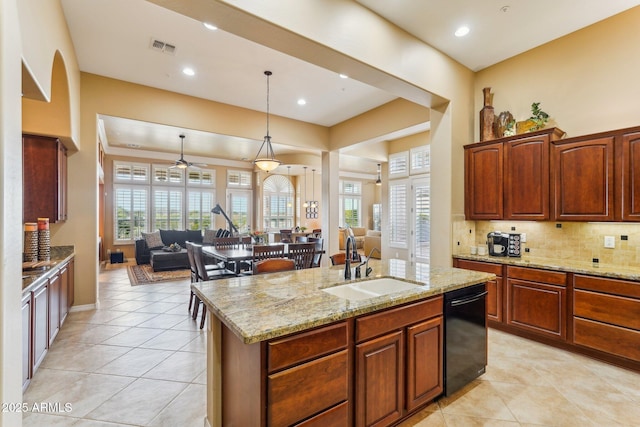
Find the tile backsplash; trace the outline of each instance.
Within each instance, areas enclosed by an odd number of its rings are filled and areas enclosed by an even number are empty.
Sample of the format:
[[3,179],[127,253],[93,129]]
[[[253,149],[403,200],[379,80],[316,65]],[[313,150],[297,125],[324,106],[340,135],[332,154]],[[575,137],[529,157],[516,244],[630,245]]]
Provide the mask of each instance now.
[[[523,252],[523,257],[531,256],[591,262],[593,258],[598,258],[601,264],[613,264],[623,266],[640,266],[640,224],[628,223],[551,222],[513,221],[467,221],[461,216],[456,216],[453,222],[453,238],[454,254],[469,254],[471,246],[486,245],[486,237],[488,232],[497,231],[512,233],[526,233],[526,242],[522,246],[530,252]],[[604,236],[613,236],[615,244],[613,249],[604,247]]]

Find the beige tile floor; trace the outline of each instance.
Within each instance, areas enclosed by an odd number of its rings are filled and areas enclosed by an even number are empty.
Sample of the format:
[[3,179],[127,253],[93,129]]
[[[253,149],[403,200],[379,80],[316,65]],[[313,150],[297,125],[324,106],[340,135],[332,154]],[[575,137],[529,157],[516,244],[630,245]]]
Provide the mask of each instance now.
[[[70,412],[27,412],[22,419],[24,427],[74,426],[79,427],[150,426],[185,427],[202,427],[205,410],[205,335],[187,313],[188,281],[130,287],[125,268],[115,268],[100,273],[101,309],[71,313],[24,396],[30,407],[35,403],[71,403]],[[489,363],[486,374],[450,398],[442,398],[400,425],[404,427],[514,426],[640,426],[640,375],[586,358],[496,331],[489,330]]]

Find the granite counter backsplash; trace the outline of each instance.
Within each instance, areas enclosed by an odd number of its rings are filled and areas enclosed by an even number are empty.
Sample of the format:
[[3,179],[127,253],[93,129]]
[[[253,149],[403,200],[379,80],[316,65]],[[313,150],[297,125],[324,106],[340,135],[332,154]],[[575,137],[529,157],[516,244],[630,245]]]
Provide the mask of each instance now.
[[620,266],[612,264],[594,263],[564,259],[525,256],[520,258],[514,257],[498,257],[486,255],[454,255],[453,258],[468,260],[510,265],[525,267],[530,267],[560,271],[628,280],[640,282],[640,267]]
[[[396,259],[370,261],[374,273],[369,278],[344,280],[344,266],[305,269],[298,271],[247,276],[191,284],[194,291],[212,313],[216,316],[246,344],[258,342],[402,304],[426,298],[493,279],[496,275],[453,268],[437,268],[424,264],[415,264]],[[341,298],[322,291],[322,289],[374,278],[391,277],[420,285],[409,290],[358,301]]]

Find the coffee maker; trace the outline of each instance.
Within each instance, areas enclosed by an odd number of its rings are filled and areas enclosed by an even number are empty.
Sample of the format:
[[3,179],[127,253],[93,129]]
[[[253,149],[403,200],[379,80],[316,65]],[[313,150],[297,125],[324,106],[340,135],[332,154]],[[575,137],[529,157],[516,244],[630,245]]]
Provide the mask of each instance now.
[[499,231],[495,231],[487,234],[487,242],[489,254],[491,256],[498,256],[521,257],[521,243],[520,234],[510,233],[503,233]]

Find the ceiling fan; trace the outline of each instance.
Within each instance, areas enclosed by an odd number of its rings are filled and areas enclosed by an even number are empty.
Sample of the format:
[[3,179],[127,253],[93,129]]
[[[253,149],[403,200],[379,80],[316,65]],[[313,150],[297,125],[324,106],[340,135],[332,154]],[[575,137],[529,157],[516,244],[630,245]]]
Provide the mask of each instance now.
[[195,163],[189,162],[184,159],[184,141],[185,135],[183,134],[178,135],[181,139],[181,146],[180,159],[176,160],[174,165],[169,167],[169,169],[176,168],[181,169],[185,169],[189,167],[198,168],[207,166],[207,164],[199,163]]

